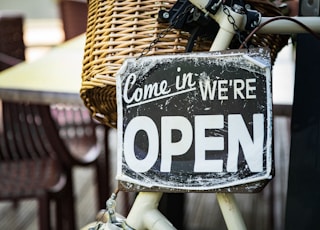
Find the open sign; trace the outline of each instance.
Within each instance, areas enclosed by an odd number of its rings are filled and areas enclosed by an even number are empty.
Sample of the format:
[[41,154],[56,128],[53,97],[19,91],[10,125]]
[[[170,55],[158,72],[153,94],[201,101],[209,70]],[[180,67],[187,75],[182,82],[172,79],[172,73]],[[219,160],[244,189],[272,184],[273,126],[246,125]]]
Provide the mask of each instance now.
[[270,60],[268,49],[254,49],[249,51],[210,52],[148,57],[126,60],[117,75],[118,125],[118,167],[117,178],[124,189],[139,191],[151,190],[164,191],[259,191],[272,177],[273,170],[272,149],[272,106]]

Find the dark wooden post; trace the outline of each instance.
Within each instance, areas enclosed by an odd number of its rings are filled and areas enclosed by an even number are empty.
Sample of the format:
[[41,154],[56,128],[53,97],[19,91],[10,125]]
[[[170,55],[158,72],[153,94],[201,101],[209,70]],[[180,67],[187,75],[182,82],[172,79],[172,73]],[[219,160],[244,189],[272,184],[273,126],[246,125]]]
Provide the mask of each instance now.
[[[320,229],[320,223],[319,219],[320,209],[320,61],[320,41],[309,35],[301,35],[297,36],[295,85],[293,109],[292,112],[292,122],[291,126],[292,130],[290,157],[289,176],[286,215],[286,230],[297,229]],[[302,0],[300,3],[300,15],[307,16],[302,10],[301,4],[306,4]]]

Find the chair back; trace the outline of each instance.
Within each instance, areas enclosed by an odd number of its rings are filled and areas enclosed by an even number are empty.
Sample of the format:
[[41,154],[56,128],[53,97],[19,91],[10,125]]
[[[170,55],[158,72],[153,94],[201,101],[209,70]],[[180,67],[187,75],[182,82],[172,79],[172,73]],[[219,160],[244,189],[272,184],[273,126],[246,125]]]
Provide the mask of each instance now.
[[65,36],[65,40],[68,40],[72,38],[85,32],[86,31],[87,19],[88,10],[87,1],[85,0],[60,0],[59,3],[60,15],[62,19]]
[[0,12],[0,71],[10,67],[17,64],[23,60],[25,60],[25,46],[23,40],[23,16],[21,13],[11,12]]
[[0,162],[27,160],[34,161],[38,159],[55,158],[55,151],[47,134],[46,128],[54,128],[47,122],[50,122],[50,112],[49,107],[45,106],[31,105],[33,104],[27,105],[15,102],[2,102],[3,125],[3,129],[0,135]]

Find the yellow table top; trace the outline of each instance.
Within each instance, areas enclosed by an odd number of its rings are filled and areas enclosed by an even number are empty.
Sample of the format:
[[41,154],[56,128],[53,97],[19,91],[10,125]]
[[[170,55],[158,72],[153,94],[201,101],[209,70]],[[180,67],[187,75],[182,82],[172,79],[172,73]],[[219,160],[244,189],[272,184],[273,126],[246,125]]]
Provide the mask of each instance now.
[[0,72],[0,99],[8,101],[20,101],[34,103],[44,103],[48,104],[59,103],[82,104],[82,101],[79,94],[81,85],[81,76],[83,56],[85,44],[85,35],[83,34],[52,49],[43,57],[30,63],[24,62],[4,71]]

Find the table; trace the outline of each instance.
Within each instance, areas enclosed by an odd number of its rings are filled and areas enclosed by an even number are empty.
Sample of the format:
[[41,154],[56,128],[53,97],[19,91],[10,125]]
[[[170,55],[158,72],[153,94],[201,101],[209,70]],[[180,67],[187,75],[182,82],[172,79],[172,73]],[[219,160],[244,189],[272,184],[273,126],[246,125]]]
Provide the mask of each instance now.
[[78,105],[84,105],[80,97],[82,63],[85,43],[85,35],[83,34],[62,44],[52,49],[43,57],[31,62],[24,62],[0,73],[0,99],[10,101],[22,101],[30,103],[47,104],[55,104],[60,103]]

